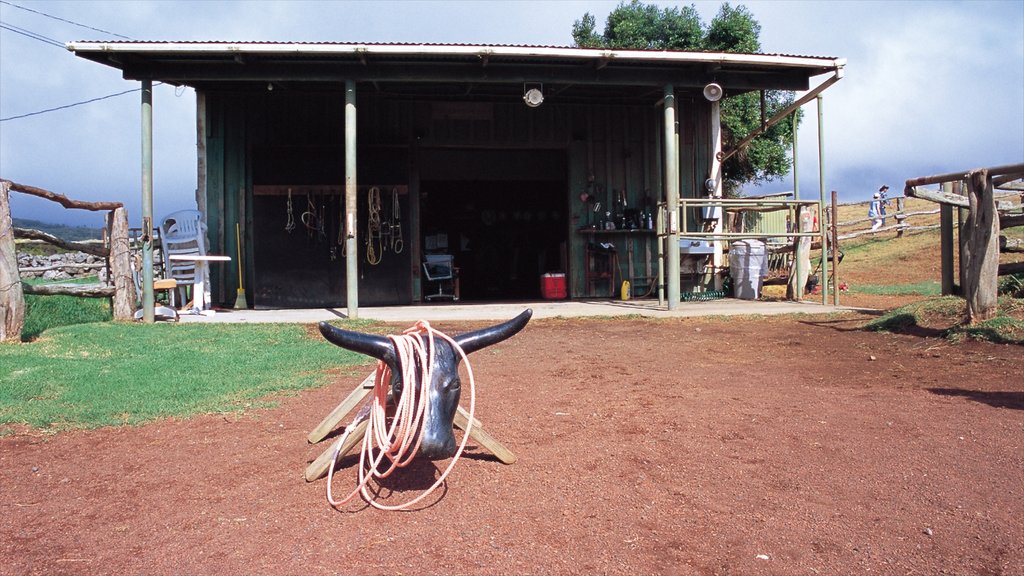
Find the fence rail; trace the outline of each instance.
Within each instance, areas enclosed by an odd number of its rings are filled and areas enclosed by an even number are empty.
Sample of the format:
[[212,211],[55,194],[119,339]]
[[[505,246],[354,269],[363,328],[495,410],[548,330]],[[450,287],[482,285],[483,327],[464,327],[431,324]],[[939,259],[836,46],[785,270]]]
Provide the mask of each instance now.
[[[120,202],[88,202],[73,200],[61,194],[7,180],[0,180],[0,341],[20,339],[24,323],[25,304],[24,293],[111,296],[114,319],[121,320],[133,318],[135,292],[132,278],[128,236],[127,213]],[[18,265],[15,238],[26,238],[40,240],[63,248],[104,257],[110,272],[107,285],[99,288],[61,285],[45,286],[30,286],[22,281]],[[96,211],[107,211],[107,228],[110,232],[108,246],[98,246],[85,243],[69,242],[42,231],[14,227],[10,207],[10,195],[12,191],[40,197],[54,202],[66,208]]]

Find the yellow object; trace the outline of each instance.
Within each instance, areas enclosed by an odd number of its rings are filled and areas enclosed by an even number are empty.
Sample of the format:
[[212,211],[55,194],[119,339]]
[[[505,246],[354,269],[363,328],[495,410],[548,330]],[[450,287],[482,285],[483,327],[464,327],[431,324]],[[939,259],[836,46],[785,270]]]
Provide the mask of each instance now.
[[239,282],[239,286],[237,290],[236,300],[234,304],[234,309],[243,309],[247,308],[247,304],[243,282],[243,276],[241,250],[242,250],[240,236],[240,224],[236,223],[236,251],[238,259],[237,266]]
[[630,299],[630,281],[623,281],[621,286],[620,297],[621,295],[621,300],[625,301]]

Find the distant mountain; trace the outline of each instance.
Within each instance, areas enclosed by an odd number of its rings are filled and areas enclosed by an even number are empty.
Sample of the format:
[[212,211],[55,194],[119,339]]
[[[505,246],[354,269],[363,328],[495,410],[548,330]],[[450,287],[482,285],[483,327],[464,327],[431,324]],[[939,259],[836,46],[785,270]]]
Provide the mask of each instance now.
[[12,218],[14,227],[19,228],[28,228],[43,231],[68,241],[78,241],[102,238],[102,229],[82,226],[71,226],[60,224],[45,223],[37,220]]

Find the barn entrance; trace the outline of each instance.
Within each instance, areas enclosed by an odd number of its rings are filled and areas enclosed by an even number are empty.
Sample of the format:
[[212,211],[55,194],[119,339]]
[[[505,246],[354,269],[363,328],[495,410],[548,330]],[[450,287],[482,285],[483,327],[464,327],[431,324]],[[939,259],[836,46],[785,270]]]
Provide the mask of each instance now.
[[[447,253],[454,256],[460,279],[460,298],[465,301],[536,299],[540,297],[540,276],[546,272],[566,271],[566,244],[568,227],[566,165],[564,151],[519,151],[467,151],[450,157],[446,168],[427,169],[421,182],[421,226],[424,253]],[[467,168],[460,174],[453,168],[460,165]],[[474,175],[472,179],[457,177],[465,174]],[[424,285],[424,293],[431,287]]]

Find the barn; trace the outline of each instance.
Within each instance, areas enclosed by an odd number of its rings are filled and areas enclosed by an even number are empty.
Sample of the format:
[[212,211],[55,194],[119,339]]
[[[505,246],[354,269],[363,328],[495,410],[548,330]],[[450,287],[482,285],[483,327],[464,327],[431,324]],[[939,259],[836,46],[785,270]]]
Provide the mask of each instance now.
[[[248,305],[259,307],[348,307],[349,316],[358,317],[358,306],[415,304],[447,288],[430,280],[428,257],[452,257],[461,302],[526,301],[556,294],[561,283],[570,299],[618,295],[623,280],[635,295],[654,294],[661,275],[671,309],[681,293],[715,281],[715,275],[680,274],[679,235],[721,224],[678,215],[678,199],[721,196],[719,100],[749,91],[780,90],[807,91],[804,102],[843,77],[844,59],[761,54],[589,49],[546,46],[372,43],[172,42],[72,42],[67,47],[78,56],[122,70],[124,78],[142,82],[144,118],[152,82],[194,87],[197,95],[198,207],[207,217],[209,251],[244,256],[210,270],[214,304],[229,305],[235,298],[241,267]],[[720,264],[720,249],[707,257]]]

